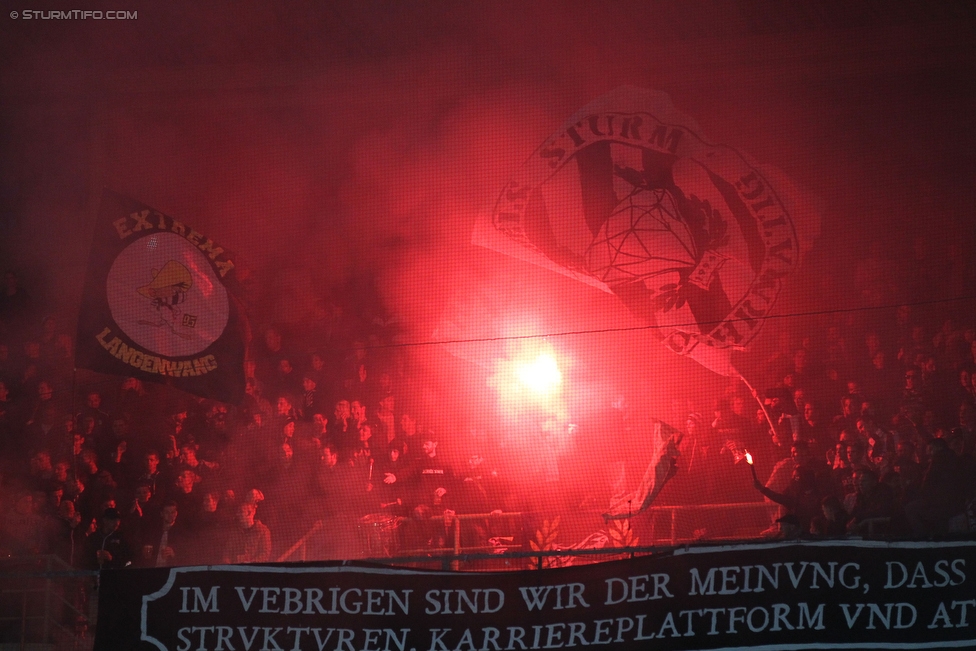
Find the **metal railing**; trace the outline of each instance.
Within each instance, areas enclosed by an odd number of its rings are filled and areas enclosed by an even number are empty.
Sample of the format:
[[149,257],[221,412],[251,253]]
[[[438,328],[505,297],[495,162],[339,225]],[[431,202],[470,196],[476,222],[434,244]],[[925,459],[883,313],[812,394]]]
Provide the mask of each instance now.
[[89,601],[94,598],[90,590],[98,573],[75,570],[57,556],[47,555],[0,559],[0,649],[49,649],[59,651],[82,651],[91,648],[93,627],[89,620]]
[[276,562],[303,562],[309,560],[308,553],[310,542],[314,536],[320,533],[324,528],[324,522],[320,520],[315,522],[311,528],[297,541],[287,550],[276,558]]
[[[702,516],[701,521],[713,520],[708,514],[726,513],[751,513],[761,519],[765,516],[763,529],[772,523],[774,514],[778,512],[781,507],[773,502],[739,502],[741,503],[710,504],[687,506],[652,506],[646,511],[653,515],[665,515],[668,522],[668,532],[662,536],[657,536],[658,518],[651,517],[651,539],[657,541],[666,541],[667,545],[674,546],[694,542],[698,542],[702,539],[696,535],[686,536],[680,535],[678,519],[680,515],[693,514]],[[762,529],[757,529],[753,537],[758,537]]]
[[[400,526],[421,526],[405,518],[359,519],[359,552],[343,559],[396,566],[459,571],[507,571],[593,563],[615,559],[668,552],[676,548],[705,541],[688,533],[689,523],[706,520],[717,513],[736,514],[735,520],[753,523],[745,536],[708,537],[708,542],[755,540],[779,507],[763,502],[686,506],[654,506],[642,515],[651,532],[646,546],[617,546],[608,536],[591,546],[586,542],[577,545],[525,548],[536,532],[522,530],[535,514],[516,512],[439,515],[422,522],[439,534],[431,545],[417,544],[419,539],[405,540]],[[97,612],[93,588],[98,572],[75,570],[54,555],[0,559],[0,650],[86,651],[91,648]],[[336,531],[329,521],[320,520],[275,559],[279,563],[325,560],[322,550]],[[493,533],[506,532],[489,540],[473,535],[472,523],[486,523]]]
[[[650,544],[638,547],[615,547],[611,544],[592,550],[566,546],[529,553],[519,541],[529,539],[520,528],[528,514],[521,512],[500,512],[433,516],[423,521],[430,526],[444,527],[437,541],[426,545],[411,544],[403,538],[403,528],[418,526],[418,522],[408,518],[365,516],[356,523],[360,540],[355,560],[395,564],[430,564],[434,558],[443,563],[443,569],[461,570],[462,561],[522,558],[540,561],[530,564],[542,566],[541,558],[609,554],[618,555],[632,549],[647,552],[710,540],[732,540],[755,539],[772,523],[779,506],[768,501],[686,506],[670,505],[652,507],[640,516],[650,520]],[[318,552],[322,547],[321,539],[327,534],[326,522],[319,520],[288,549],[276,558],[276,562],[298,562],[324,559]],[[702,536],[693,531],[685,531],[687,522],[715,521],[718,514],[736,516],[725,520],[751,523],[747,536],[733,534]],[[515,535],[506,540],[492,540],[487,544],[464,545],[464,525],[475,522],[508,523],[507,529]],[[524,569],[524,565],[499,563],[501,569]]]
[[[465,523],[481,521],[497,524],[507,523],[510,530],[524,516],[522,512],[494,512],[487,513],[444,515],[430,517],[423,522],[443,527],[447,535],[441,544],[410,548],[403,545],[401,524],[412,523],[408,518],[390,516],[378,517],[369,515],[359,519],[356,523],[360,552],[356,560],[383,560],[393,558],[443,556],[482,553],[493,557],[510,550],[518,549],[522,546],[514,541],[515,536],[509,536],[510,540],[502,540],[495,544],[472,545],[464,546],[462,542],[462,528]],[[321,559],[317,552],[322,546],[322,537],[328,534],[325,521],[319,520],[300,538],[285,551],[276,558],[276,562],[298,562]],[[456,561],[449,564],[450,569],[458,570],[460,565]]]

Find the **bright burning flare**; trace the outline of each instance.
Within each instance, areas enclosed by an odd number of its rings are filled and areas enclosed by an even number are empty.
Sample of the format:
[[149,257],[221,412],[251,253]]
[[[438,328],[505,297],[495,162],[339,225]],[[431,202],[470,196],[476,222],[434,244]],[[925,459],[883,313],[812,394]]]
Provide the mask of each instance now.
[[749,465],[753,465],[753,458],[751,454],[747,450],[745,453],[745,458],[747,462]]
[[535,392],[541,394],[548,393],[560,385],[562,380],[562,375],[555,360],[551,355],[543,353],[530,363],[520,365],[517,370],[517,375],[521,384]]

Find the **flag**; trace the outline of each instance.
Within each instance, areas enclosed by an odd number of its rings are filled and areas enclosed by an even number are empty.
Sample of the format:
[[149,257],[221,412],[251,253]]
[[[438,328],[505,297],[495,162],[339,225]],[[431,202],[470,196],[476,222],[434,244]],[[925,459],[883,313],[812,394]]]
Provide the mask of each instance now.
[[668,348],[726,376],[738,376],[730,361],[731,351],[744,349],[756,335],[785,283],[819,231],[819,218],[810,201],[780,171],[756,163],[733,147],[711,143],[692,119],[675,110],[666,94],[624,86],[584,107],[541,145],[512,177],[474,233],[472,242],[553,270],[615,294],[634,313],[654,328]]
[[245,320],[243,310],[235,298],[236,282],[234,256],[217,242],[187,224],[132,199],[106,190],[103,194],[93,238],[78,322],[75,366],[105,373],[164,383],[193,394],[230,403],[240,403],[244,394]]
[[[629,518],[642,512],[651,505],[665,485],[675,475],[677,468],[676,464],[680,453],[678,448],[683,434],[658,420],[654,426],[652,443],[655,449],[654,455],[639,485],[631,492],[618,491],[611,499],[610,509],[602,515],[607,520]],[[622,488],[624,478],[621,479],[619,488]]]

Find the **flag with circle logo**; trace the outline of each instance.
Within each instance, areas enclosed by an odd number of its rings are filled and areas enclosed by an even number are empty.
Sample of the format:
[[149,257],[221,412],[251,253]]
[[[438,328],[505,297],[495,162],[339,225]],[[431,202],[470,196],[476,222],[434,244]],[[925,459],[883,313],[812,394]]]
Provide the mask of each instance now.
[[724,375],[738,376],[730,361],[731,351],[743,349],[752,341],[769,314],[780,291],[819,232],[819,218],[810,201],[778,170],[756,163],[734,147],[710,142],[693,120],[677,111],[666,94],[624,86],[584,107],[549,138],[526,161],[500,193],[491,212],[475,231],[474,242],[562,273],[615,294],[629,309],[655,328],[668,348]]
[[76,367],[163,383],[196,395],[232,403],[240,402],[244,394],[245,320],[243,310],[235,298],[236,280],[234,257],[220,242],[181,221],[134,200],[107,190],[103,194],[93,239],[78,322]]

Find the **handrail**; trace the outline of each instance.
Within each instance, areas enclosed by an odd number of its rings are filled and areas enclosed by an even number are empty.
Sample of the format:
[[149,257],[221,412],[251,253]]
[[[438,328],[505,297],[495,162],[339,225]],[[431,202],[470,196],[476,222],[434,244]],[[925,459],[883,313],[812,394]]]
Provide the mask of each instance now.
[[[307,532],[286,551],[277,558],[275,562],[288,562],[297,551],[305,548],[311,536],[322,528],[324,524],[322,520],[317,520]],[[303,553],[302,561],[306,560]]]
[[[681,505],[658,505],[649,507],[647,511],[653,513],[670,513],[670,534],[668,538],[670,546],[677,545],[683,542],[695,541],[695,538],[681,539],[677,538],[677,514],[682,511],[712,511],[719,510],[723,511],[742,510],[764,510],[772,512],[781,508],[777,504],[766,501],[754,501],[752,502],[741,502],[721,504]],[[652,519],[652,537],[655,531],[654,523]]]
[[[453,546],[451,550],[454,556],[458,556],[462,553],[461,540],[461,521],[479,520],[521,518],[524,514],[521,512],[506,512],[494,511],[488,513],[460,514],[433,516],[429,520],[446,522],[451,519],[451,525],[453,529]],[[450,561],[450,569],[456,571],[460,568],[460,561],[456,560]]]
[[[67,595],[76,594],[70,590],[64,591],[58,588],[63,586],[60,580],[79,581],[97,576],[97,572],[75,570],[60,558],[52,555],[12,557],[0,559],[0,578],[17,580],[3,582],[0,594],[9,595],[15,598],[19,595],[21,604],[20,612],[14,616],[1,615],[0,621],[20,621],[19,637],[20,649],[30,643],[53,644],[58,645],[58,639],[72,638],[71,648],[79,648],[77,622],[87,621],[87,617]],[[29,631],[28,622],[40,622],[40,627]],[[14,572],[3,572],[8,567],[16,568]],[[61,622],[55,613],[61,611]],[[43,598],[38,600],[31,595],[37,595]],[[28,602],[35,604],[28,608]]]
[[[494,512],[484,513],[462,513],[431,516],[427,521],[436,522],[452,521],[452,544],[448,547],[404,550],[404,554],[394,557],[390,555],[363,559],[375,562],[388,563],[395,559],[400,562],[429,562],[432,556],[445,561],[445,565],[455,570],[459,569],[461,557],[473,560],[470,553],[480,548],[474,547],[462,548],[460,523],[475,520],[493,520],[519,518],[532,514],[523,512]],[[679,513],[689,511],[771,510],[779,507],[766,501],[694,505],[652,505],[645,513],[670,514],[669,534],[663,539],[668,541],[665,546],[672,547],[687,543],[697,542],[696,538],[678,538],[677,533],[677,517]],[[287,550],[276,558],[276,562],[306,561],[305,552],[314,535],[324,527],[324,521],[319,520]],[[572,556],[582,551],[587,556],[592,550],[553,550],[545,552],[520,552],[527,557]],[[513,555],[507,551],[486,553],[482,557],[487,559]],[[609,553],[605,549],[624,550],[645,548],[615,548],[597,548],[596,553]],[[657,550],[662,547],[655,545],[648,548]],[[519,545],[512,545],[507,548],[513,550]],[[294,558],[301,551],[301,558]],[[456,557],[448,562],[448,556]],[[652,519],[652,533],[655,525]],[[489,548],[484,548],[485,552],[490,552]]]

